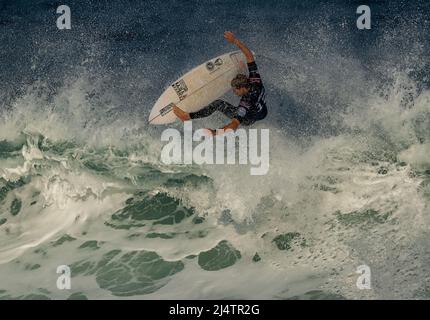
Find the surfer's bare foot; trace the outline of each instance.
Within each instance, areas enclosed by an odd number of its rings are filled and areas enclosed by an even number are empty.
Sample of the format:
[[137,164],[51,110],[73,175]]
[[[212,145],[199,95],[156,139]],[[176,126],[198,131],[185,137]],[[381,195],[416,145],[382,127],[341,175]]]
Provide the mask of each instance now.
[[186,112],[182,110],[178,107],[177,106],[173,106],[172,109],[175,115],[182,121],[186,121],[191,119],[189,113]]

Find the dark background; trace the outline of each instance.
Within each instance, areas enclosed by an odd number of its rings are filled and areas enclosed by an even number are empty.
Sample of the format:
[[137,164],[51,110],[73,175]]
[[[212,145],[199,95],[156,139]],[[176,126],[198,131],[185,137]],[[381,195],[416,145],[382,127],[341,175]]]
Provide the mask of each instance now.
[[[66,85],[85,75],[93,85],[85,88],[89,104],[106,117],[139,117],[146,119],[153,104],[169,83],[191,68],[215,56],[236,49],[222,38],[224,30],[231,30],[254,51],[267,89],[270,115],[267,120],[294,136],[331,135],[343,129],[337,116],[349,108],[359,108],[362,100],[376,92],[383,94],[386,87],[392,85],[400,74],[412,79],[419,91],[429,86],[429,69],[430,1],[258,1],[175,1],[100,0],[94,1],[0,0],[0,111],[12,110],[16,100],[26,94],[29,89],[43,91],[48,100]],[[358,30],[356,26],[356,8],[364,3],[372,9],[372,30]],[[56,8],[64,3],[71,8],[72,30],[58,30],[56,26]],[[103,110],[105,104],[115,104],[115,109]]]

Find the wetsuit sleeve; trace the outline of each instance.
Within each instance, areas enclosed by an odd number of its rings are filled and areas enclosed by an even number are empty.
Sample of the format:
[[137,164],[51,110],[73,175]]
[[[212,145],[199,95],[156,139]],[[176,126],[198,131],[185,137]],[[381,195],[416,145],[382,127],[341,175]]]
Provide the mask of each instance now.
[[254,60],[254,62],[248,63],[249,79],[251,84],[257,85],[261,85],[262,84],[262,80],[260,74],[258,73],[258,69],[257,65]]

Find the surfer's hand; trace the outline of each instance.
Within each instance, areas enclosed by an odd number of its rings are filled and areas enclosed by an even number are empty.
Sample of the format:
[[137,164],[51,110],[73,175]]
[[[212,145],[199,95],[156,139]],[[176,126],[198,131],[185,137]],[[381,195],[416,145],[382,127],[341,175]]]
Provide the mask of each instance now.
[[223,132],[228,133],[230,130],[234,132],[239,126],[240,124],[239,120],[238,120],[235,118],[234,117],[231,123],[227,125],[222,128]]
[[230,31],[226,31],[224,34],[225,39],[231,43],[235,44],[235,42],[237,39],[235,35]]
[[211,128],[206,128],[207,134],[210,136],[215,136],[216,134],[216,130],[210,129]]
[[181,109],[175,105],[173,103],[172,110],[177,117],[182,121],[187,121],[191,119],[189,113],[186,112]]

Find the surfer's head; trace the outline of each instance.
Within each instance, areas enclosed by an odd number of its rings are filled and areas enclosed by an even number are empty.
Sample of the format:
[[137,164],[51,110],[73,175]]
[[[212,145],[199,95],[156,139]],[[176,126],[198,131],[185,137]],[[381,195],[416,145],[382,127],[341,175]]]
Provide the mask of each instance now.
[[242,96],[248,93],[250,85],[249,80],[247,76],[243,74],[239,74],[231,81],[231,85],[235,94],[239,96]]

